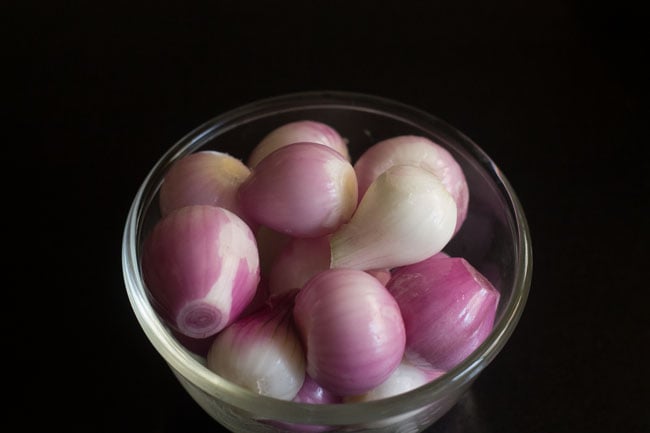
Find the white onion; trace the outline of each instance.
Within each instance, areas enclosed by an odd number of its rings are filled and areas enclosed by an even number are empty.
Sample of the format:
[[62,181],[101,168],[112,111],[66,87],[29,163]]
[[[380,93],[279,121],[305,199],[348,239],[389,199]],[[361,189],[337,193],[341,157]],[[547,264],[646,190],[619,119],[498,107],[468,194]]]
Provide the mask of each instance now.
[[366,149],[353,166],[358,177],[359,199],[361,199],[369,186],[380,174],[393,165],[414,165],[428,170],[437,175],[454,200],[457,206],[457,218],[455,232],[459,230],[466,217],[469,199],[469,189],[462,168],[456,160],[447,149],[425,137],[409,135],[394,137],[381,141]]
[[436,175],[422,168],[406,165],[395,165],[386,170],[371,184],[350,220],[331,236],[331,267],[367,270],[395,267],[418,262],[442,250],[452,237],[456,222],[456,204]]

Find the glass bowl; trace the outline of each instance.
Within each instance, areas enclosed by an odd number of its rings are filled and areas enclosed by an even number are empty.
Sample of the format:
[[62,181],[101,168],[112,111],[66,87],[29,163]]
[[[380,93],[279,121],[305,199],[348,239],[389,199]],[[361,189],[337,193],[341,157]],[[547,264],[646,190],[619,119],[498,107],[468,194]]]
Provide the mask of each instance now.
[[[232,432],[337,431],[356,432],[417,432],[425,430],[449,410],[505,345],[516,326],[524,308],[531,282],[532,266],[531,240],[524,212],[512,187],[498,167],[483,150],[458,130],[432,115],[399,102],[371,95],[345,92],[322,91],[288,94],[251,103],[218,116],[202,124],[175,143],[158,161],[148,174],[136,194],[125,225],[122,254],[123,273],[128,296],[136,317],[149,340],[191,397],[213,418]],[[210,149],[228,153],[244,160],[265,134],[286,122],[306,119],[320,121],[330,125],[348,140],[350,154],[353,160],[375,142],[398,135],[418,135],[427,137],[447,148],[463,168],[470,190],[468,215],[462,227],[445,249],[448,254],[464,257],[491,281],[501,294],[494,327],[487,339],[461,363],[436,380],[404,394],[371,402],[318,405],[295,403],[258,395],[229,382],[208,370],[202,359],[189,351],[176,339],[154,310],[144,283],[140,264],[142,239],[160,217],[157,204],[159,187],[166,171],[173,162],[193,152]]]

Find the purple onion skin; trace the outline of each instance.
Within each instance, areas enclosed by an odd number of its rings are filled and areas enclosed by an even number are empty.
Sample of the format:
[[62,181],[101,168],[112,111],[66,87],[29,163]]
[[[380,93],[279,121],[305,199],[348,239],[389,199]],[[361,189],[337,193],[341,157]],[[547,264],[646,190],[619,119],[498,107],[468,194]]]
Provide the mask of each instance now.
[[387,288],[400,306],[406,330],[406,357],[422,358],[436,368],[448,370],[454,367],[474,351],[490,333],[493,327],[500,294],[490,282],[462,257],[441,257],[436,255],[418,263],[394,269]]
[[163,319],[174,329],[190,338],[201,339],[214,335],[237,318],[254,296],[259,279],[259,262],[254,236],[249,227],[235,214],[222,208],[205,205],[188,206],[175,210],[160,220],[146,238],[143,245],[142,264],[144,280],[152,297],[153,304]]
[[282,233],[297,237],[316,237],[332,233],[352,216],[357,203],[357,190],[356,175],[352,166],[340,153],[322,144],[302,142],[282,147],[262,159],[238,190],[239,204],[248,219]]
[[340,396],[361,394],[379,385],[397,368],[404,354],[405,340],[404,326],[398,305],[384,286],[374,277],[363,271],[347,269],[329,269],[313,276],[297,294],[294,315],[307,355],[307,374],[328,390]]

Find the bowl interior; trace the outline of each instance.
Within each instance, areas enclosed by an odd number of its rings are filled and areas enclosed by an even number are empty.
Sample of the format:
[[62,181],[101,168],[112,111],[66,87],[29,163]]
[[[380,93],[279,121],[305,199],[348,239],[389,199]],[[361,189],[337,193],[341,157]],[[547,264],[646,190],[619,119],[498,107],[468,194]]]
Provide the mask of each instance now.
[[[189,133],[167,151],[150,172],[137,194],[127,221],[124,240],[124,265],[127,290],[137,317],[150,340],[175,372],[205,393],[243,410],[253,410],[262,417],[270,415],[289,421],[325,422],[334,418],[341,422],[361,422],[423,406],[463,388],[497,355],[511,334],[523,310],[530,285],[532,266],[530,238],[524,213],[510,184],[487,154],[468,138],[445,122],[415,108],[374,96],[337,92],[314,92],[288,95],[252,103],[210,120]],[[205,369],[202,364],[184,350],[161,323],[149,303],[139,266],[140,247],[143,239],[160,217],[157,194],[163,176],[170,164],[186,155],[199,150],[215,150],[231,154],[245,161],[251,150],[268,132],[285,123],[297,120],[316,120],[333,126],[347,141],[353,162],[367,147],[381,140],[400,135],[418,135],[427,137],[447,148],[463,168],[470,189],[470,198],[467,220],[445,249],[449,255],[464,257],[490,280],[501,294],[494,330],[488,338],[473,354],[443,377],[414,391],[382,401],[347,405],[329,405],[313,407],[261,398],[223,380]],[[363,416],[360,412],[375,414]]]

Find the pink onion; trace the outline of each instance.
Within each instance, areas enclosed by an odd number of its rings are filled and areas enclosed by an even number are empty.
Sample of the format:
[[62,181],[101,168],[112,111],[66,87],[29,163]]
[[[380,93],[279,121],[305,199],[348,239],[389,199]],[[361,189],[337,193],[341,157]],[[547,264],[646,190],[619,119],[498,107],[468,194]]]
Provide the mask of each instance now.
[[492,329],[500,295],[490,282],[463,258],[435,256],[422,262],[392,270],[391,280],[387,283],[387,288],[400,306],[406,330],[406,356],[422,358],[438,369],[449,370],[464,359],[483,342]]
[[271,294],[276,294],[293,289],[300,289],[316,273],[329,268],[330,258],[330,253],[329,238],[326,236],[314,238],[294,238],[289,241],[279,254],[271,269],[269,277],[269,289]]
[[307,373],[322,386],[340,396],[364,393],[386,380],[399,364],[404,353],[405,341],[404,326],[398,305],[388,291],[377,279],[363,271],[348,269],[329,269],[321,272],[312,277],[298,293],[294,310],[294,317],[307,352]]
[[259,394],[285,400],[293,400],[303,385],[305,374],[305,359],[301,344],[293,324],[292,311],[295,292],[289,292],[277,297],[271,298],[264,307],[252,314],[242,318],[230,325],[217,335],[209,351],[207,358],[207,366],[211,371],[236,384]]
[[314,404],[333,404],[342,402],[342,398],[339,396],[324,388],[308,375],[306,375],[303,385],[293,400],[294,402]]
[[304,142],[287,145],[269,154],[256,166],[251,175],[239,188],[240,203],[245,214],[254,221],[280,232],[297,237],[312,237],[321,236],[332,232],[351,217],[357,203],[357,190],[356,177],[352,165],[337,152],[321,144]]
[[317,143],[328,146],[342,155],[346,160],[350,160],[347,144],[338,133],[335,129],[324,123],[310,120],[303,120],[285,124],[272,131],[261,140],[251,153],[248,159],[248,166],[254,168],[264,157],[283,146],[299,142],[310,142]]
[[251,230],[237,215],[223,208],[204,205],[194,205],[178,209],[159,220],[143,244],[142,261],[143,277],[153,299],[153,304],[171,327],[190,338],[205,338],[215,334],[236,319],[253,297],[259,278],[259,265],[256,244]]
[[237,200],[237,191],[240,185],[250,174],[250,169],[238,159],[228,154],[219,152],[206,150],[194,153],[177,160],[166,173],[160,189],[160,197],[159,202],[162,215],[166,215],[175,209],[190,205],[209,205],[222,207],[242,216]]
[[365,150],[353,166],[358,177],[359,195],[360,200],[372,182],[382,173],[391,166],[404,164],[418,166],[426,169],[437,175],[454,200],[457,206],[457,220],[455,228],[455,233],[459,230],[466,217],[469,199],[469,189],[462,169],[456,160],[447,149],[425,137],[415,136],[398,136],[377,143]]

